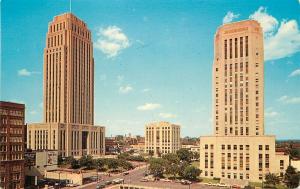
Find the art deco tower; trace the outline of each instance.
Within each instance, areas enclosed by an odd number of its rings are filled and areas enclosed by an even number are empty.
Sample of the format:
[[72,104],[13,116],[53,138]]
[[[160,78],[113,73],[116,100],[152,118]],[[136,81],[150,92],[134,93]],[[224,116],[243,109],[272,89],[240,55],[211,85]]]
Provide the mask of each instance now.
[[213,101],[213,123],[214,135],[210,136],[204,136],[200,138],[200,169],[204,171],[204,176],[221,178],[224,184],[228,179],[232,185],[232,180],[239,180],[236,184],[241,184],[241,180],[246,182],[250,181],[261,181],[266,173],[283,173],[288,163],[288,157],[284,155],[275,153],[275,136],[265,135],[264,132],[264,62],[263,33],[259,23],[253,20],[247,20],[239,22],[226,24],[219,27],[215,35],[214,48],[214,59],[212,75]]
[[93,124],[94,84],[94,71],[93,48],[91,37],[91,33],[84,22],[80,20],[72,14],[68,13],[55,17],[53,21],[49,23],[47,36],[46,39],[46,47],[44,51],[44,122],[48,123],[51,122],[69,123],[86,124]]
[[213,117],[215,129],[214,130],[215,135],[220,136],[253,136],[264,135],[264,65],[263,36],[262,29],[256,21],[247,21],[233,24],[228,24],[219,29],[215,37],[215,55],[213,67],[213,100],[214,106]]
[[46,149],[57,150],[60,155],[65,156],[80,156],[88,154],[95,155],[101,155],[105,153],[105,128],[101,126],[94,126],[94,70],[93,47],[91,37],[91,33],[84,22],[71,13],[67,13],[53,17],[55,18],[49,23],[46,38],[46,46],[44,52],[44,123],[29,124],[27,132],[27,147],[34,150],[42,150]]

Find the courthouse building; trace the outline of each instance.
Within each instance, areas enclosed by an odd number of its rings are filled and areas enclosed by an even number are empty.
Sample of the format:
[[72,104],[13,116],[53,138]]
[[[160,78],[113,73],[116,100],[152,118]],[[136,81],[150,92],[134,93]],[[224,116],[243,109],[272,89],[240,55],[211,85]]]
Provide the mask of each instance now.
[[25,116],[25,105],[16,103],[0,101],[0,188],[7,189],[15,189],[24,188],[24,136],[25,126],[24,122]]
[[93,47],[91,33],[84,22],[69,12],[61,15],[54,17],[53,21],[49,23],[46,38],[46,46],[44,50],[44,79],[43,88],[44,88],[43,111],[44,123],[29,124],[27,131],[27,147],[33,150],[47,149],[52,150],[57,150],[60,155],[65,156],[80,156],[88,154],[95,155],[100,155],[105,153],[105,128],[101,126],[94,126],[94,68]]
[[226,179],[239,179],[255,181],[262,181],[266,173],[274,173],[283,174],[288,165],[288,156],[275,153],[275,136],[265,135],[264,128],[264,58],[263,35],[262,29],[258,22],[251,20],[226,24],[220,27],[215,35],[214,48],[215,46],[213,69],[213,99],[213,136],[204,136],[200,138],[200,168],[203,172],[204,177],[214,177]]
[[174,153],[181,148],[180,137],[180,126],[178,125],[172,124],[168,122],[159,122],[155,123],[151,123],[145,126],[145,153],[149,153],[152,150],[155,156],[160,156],[167,153]]

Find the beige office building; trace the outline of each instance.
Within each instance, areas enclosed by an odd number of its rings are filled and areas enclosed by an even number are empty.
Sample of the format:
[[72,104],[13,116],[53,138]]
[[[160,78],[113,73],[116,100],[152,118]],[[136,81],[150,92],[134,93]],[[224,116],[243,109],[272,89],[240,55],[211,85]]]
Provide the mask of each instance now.
[[44,50],[44,98],[43,102],[44,110],[44,123],[32,124],[28,125],[27,138],[27,147],[34,150],[47,149],[52,150],[56,150],[63,156],[81,156],[86,154],[97,155],[104,154],[105,144],[105,128],[101,126],[94,126],[94,70],[93,47],[90,31],[85,23],[71,13],[66,13],[55,17],[49,24],[46,39],[46,46]]
[[168,122],[159,122],[155,123],[151,123],[145,126],[145,153],[150,153],[148,152],[153,151],[155,156],[160,156],[167,153],[174,153],[179,149],[181,148],[180,137],[180,126],[178,125],[172,124]]
[[200,138],[200,168],[203,172],[203,177],[216,177],[225,179],[244,179],[254,181],[261,181],[266,173],[283,173],[288,165],[288,157],[284,155],[276,155],[275,150],[275,136],[265,135],[264,130],[264,60],[263,33],[259,23],[253,20],[249,20],[239,22],[226,24],[220,27],[215,35],[214,49],[215,47],[213,70],[213,104],[213,124],[214,136],[205,136]]

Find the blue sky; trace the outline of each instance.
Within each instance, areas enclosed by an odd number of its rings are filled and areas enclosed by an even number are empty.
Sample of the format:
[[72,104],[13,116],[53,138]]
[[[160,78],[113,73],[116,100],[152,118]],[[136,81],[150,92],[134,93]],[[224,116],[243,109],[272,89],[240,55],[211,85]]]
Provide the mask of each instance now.
[[[267,134],[276,134],[278,139],[300,139],[300,88],[300,0],[274,1],[213,1],[179,0],[162,1],[80,0],[73,0],[72,7],[72,12],[85,21],[92,32],[94,45],[95,71],[95,124],[107,126],[107,136],[126,133],[143,134],[144,125],[149,122],[163,120],[180,124],[182,128],[182,136],[191,136],[210,135],[212,131],[211,118],[211,73],[213,58],[213,40],[215,31],[222,23],[242,20],[251,18],[259,21],[263,27],[265,34],[265,125]],[[1,1],[1,46],[2,50],[1,63],[1,99],[26,103],[26,123],[42,122],[42,85],[43,51],[48,23],[52,20],[54,16],[69,11],[69,0],[33,0],[29,1],[21,0]]]

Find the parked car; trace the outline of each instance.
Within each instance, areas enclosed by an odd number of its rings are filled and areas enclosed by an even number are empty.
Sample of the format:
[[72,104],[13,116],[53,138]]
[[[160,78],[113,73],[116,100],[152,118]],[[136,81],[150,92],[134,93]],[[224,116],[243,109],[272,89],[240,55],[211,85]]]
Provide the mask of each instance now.
[[101,189],[105,188],[105,184],[100,184],[96,186],[96,189]]
[[124,172],[123,174],[124,176],[129,174],[129,172]]
[[139,181],[144,182],[148,182],[148,179],[147,178],[143,178]]
[[123,180],[125,179],[118,178],[111,181],[113,182],[111,183],[116,184],[120,184],[125,181]]
[[227,187],[229,186],[223,183],[221,183],[217,186],[223,187]]
[[109,185],[112,184],[112,181],[108,180],[109,181],[105,181],[105,185]]
[[181,184],[188,185],[192,183],[191,181],[185,180],[181,180]]
[[166,182],[171,182],[171,180],[169,179],[160,179],[161,181]]

